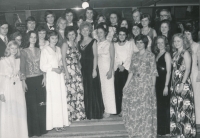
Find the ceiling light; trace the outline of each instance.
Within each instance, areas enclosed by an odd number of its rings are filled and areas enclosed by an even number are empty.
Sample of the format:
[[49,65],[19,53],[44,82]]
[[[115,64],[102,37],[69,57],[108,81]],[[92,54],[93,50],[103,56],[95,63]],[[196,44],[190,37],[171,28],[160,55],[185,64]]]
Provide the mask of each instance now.
[[89,3],[87,2],[90,0],[81,0],[83,1],[82,6],[83,9],[87,9],[85,8],[89,7]]

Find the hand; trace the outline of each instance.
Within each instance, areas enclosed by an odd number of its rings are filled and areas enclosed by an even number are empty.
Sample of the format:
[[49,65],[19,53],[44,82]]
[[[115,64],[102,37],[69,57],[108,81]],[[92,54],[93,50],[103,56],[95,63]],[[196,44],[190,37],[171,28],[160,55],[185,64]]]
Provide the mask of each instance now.
[[180,83],[178,89],[177,88],[177,93],[178,93],[182,92],[184,84],[182,83]]
[[165,86],[165,87],[163,91],[163,96],[167,96],[168,94],[168,86]]
[[199,70],[196,80],[196,82],[200,82],[200,72]]
[[93,69],[92,76],[94,79],[97,75],[96,68],[94,71]]
[[107,80],[108,79],[112,78],[112,72],[113,71],[109,70],[106,75],[107,76]]
[[62,70],[59,68],[53,68],[52,72],[53,71],[57,73],[57,74],[61,74]]
[[120,72],[123,72],[125,68],[123,65],[119,65],[118,67]]
[[5,98],[4,94],[1,94],[0,97],[0,101],[5,102],[6,101]]
[[27,92],[28,88],[26,83],[24,79],[22,83],[23,91],[26,92]]
[[46,85],[46,77],[44,75],[42,82],[42,87],[45,87]]

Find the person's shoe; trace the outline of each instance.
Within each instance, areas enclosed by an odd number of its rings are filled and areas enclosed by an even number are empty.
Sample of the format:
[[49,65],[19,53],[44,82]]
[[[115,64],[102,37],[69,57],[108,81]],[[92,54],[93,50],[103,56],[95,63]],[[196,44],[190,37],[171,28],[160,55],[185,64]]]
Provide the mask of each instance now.
[[104,118],[109,118],[110,116],[110,114],[105,112],[103,115]]

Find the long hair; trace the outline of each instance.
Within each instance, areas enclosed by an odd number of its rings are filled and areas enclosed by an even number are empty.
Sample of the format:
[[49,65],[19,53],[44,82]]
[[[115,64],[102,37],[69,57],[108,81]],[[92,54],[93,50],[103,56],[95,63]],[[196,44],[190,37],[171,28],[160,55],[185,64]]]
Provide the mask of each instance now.
[[163,39],[164,40],[165,50],[168,52],[170,52],[170,48],[168,40],[166,36],[162,35],[159,35],[161,36],[157,36],[155,39],[154,46],[154,51],[156,55],[160,52],[160,51],[157,44],[158,39]]
[[26,44],[24,48],[28,48],[30,45],[30,37],[32,33],[36,34],[36,40],[35,47],[39,48],[38,35],[36,31],[29,31],[27,35],[27,39],[25,40],[27,40]]
[[66,21],[66,27],[67,25],[67,20],[65,18],[61,17],[59,17],[56,23],[56,30],[59,30],[59,25],[61,21],[62,20]]
[[174,45],[174,38],[176,37],[180,37],[178,38],[182,39],[183,43],[183,49],[188,50],[188,52],[192,53],[190,52],[192,51],[190,46],[187,44],[186,39],[184,35],[185,34],[179,33],[176,34],[174,34],[172,38],[172,48],[173,52],[176,52],[177,50]]
[[17,52],[15,56],[16,59],[20,57],[20,51],[18,43],[14,40],[11,40],[7,45],[7,47],[4,54],[6,56],[4,57],[9,57],[11,55],[10,51],[10,47],[14,45],[15,46],[17,46]]

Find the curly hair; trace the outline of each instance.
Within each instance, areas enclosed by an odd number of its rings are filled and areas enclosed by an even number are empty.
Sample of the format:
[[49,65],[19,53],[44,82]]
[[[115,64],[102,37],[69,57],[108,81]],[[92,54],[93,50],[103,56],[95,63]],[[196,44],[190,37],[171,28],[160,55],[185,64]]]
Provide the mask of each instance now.
[[159,47],[158,49],[158,44],[157,43],[158,39],[163,39],[164,40],[165,50],[168,52],[170,52],[170,47],[167,37],[163,35],[159,35],[161,36],[157,36],[155,39],[154,46],[154,51],[156,55],[160,52]]
[[139,34],[139,35],[135,37],[134,42],[135,40],[135,45],[136,43],[136,42],[141,40],[144,44],[145,45],[145,49],[147,49],[148,44],[149,40],[147,36],[142,34]]
[[61,17],[59,17],[56,23],[56,30],[59,30],[59,25],[61,21],[61,20],[66,21],[67,24],[67,20],[65,18]]
[[4,54],[6,56],[4,57],[9,57],[11,55],[10,51],[10,47],[13,46],[17,46],[17,52],[15,56],[16,59],[20,57],[20,52],[19,45],[15,40],[11,40],[7,45],[7,47]]
[[103,22],[97,25],[97,30],[100,29],[102,29],[104,32],[106,37],[108,33],[108,27],[106,23]]
[[76,29],[73,27],[68,28],[66,29],[64,34],[67,40],[69,40],[68,35],[70,32],[74,32],[75,33],[75,37],[77,37],[78,34],[77,33]]
[[88,28],[90,33],[92,33],[93,29],[92,25],[91,24],[91,23],[84,21],[85,22],[81,23],[79,30],[80,29],[81,32],[83,28],[87,27]]

